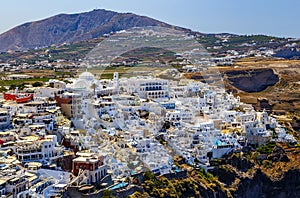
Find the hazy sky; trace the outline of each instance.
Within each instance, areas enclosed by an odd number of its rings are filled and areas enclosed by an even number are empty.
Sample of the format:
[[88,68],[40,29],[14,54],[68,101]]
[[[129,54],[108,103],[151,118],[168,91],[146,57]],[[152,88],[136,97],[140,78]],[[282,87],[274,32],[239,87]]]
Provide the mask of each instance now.
[[151,17],[171,24],[180,26],[206,33],[210,33],[225,32],[243,34],[263,34],[288,37],[300,37],[300,28],[299,24],[300,14],[300,0],[202,0],[47,0],[4,0],[1,2],[0,13],[1,21],[0,33],[4,32],[14,27],[23,23],[41,19],[61,13],[75,13],[97,9],[106,9],[121,12],[130,12]]

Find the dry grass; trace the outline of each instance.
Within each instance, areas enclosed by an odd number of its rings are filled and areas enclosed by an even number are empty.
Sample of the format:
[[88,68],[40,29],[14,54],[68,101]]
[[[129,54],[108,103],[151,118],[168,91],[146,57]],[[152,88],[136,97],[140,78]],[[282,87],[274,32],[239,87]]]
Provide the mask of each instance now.
[[284,149],[290,161],[288,162],[273,162],[273,167],[271,168],[266,168],[262,166],[260,167],[263,172],[269,177],[274,180],[278,180],[278,179],[282,178],[283,174],[289,170],[293,170],[295,169],[300,170],[300,148],[298,147],[292,148],[287,146],[286,144],[282,143],[281,145]]

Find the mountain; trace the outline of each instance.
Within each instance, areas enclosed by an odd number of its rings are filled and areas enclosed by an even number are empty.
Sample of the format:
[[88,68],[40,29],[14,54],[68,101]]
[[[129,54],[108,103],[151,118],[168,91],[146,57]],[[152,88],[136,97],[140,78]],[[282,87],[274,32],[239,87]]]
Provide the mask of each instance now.
[[17,50],[23,50],[44,47],[55,44],[56,45],[66,43],[71,43],[96,38],[105,34],[135,27],[154,26],[158,26],[186,30],[186,29],[170,25],[151,18],[130,13],[120,13],[99,9],[88,12],[75,14],[61,14],[39,21],[26,23],[16,27],[0,35],[0,51]]

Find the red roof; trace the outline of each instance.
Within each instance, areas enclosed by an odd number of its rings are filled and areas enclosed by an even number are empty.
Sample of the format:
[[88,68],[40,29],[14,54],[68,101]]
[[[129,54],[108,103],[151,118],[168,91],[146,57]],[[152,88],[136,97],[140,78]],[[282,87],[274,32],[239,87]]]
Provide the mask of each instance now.
[[1,144],[5,143],[5,141],[0,139],[0,144],[3,145]]

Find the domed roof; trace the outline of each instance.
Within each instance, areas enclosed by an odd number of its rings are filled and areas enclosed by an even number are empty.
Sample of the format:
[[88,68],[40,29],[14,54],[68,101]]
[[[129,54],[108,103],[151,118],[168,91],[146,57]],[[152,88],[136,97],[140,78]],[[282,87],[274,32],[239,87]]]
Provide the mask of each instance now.
[[94,80],[94,75],[92,73],[85,71],[87,72],[84,72],[79,75],[79,79],[83,79],[91,81],[92,80]]
[[78,89],[88,89],[89,87],[89,81],[88,83],[85,79],[82,79],[78,80],[74,83],[73,88]]

